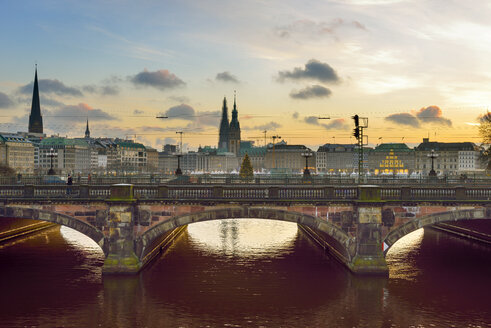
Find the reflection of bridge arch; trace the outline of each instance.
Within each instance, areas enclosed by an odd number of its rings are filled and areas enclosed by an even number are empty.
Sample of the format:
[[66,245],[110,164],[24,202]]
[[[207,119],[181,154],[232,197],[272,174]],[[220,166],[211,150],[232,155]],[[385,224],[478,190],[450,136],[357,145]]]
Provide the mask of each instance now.
[[355,240],[340,228],[320,218],[297,212],[268,208],[249,207],[232,207],[228,208],[221,208],[199,212],[186,214],[173,217],[151,228],[138,238],[136,245],[137,254],[141,259],[150,251],[149,247],[167,233],[177,228],[193,223],[213,220],[230,219],[254,218],[275,220],[296,223],[310,228],[317,232],[321,232],[333,239],[342,247],[343,254],[347,259],[351,259],[350,252],[354,247]]
[[484,208],[479,208],[475,209],[471,209],[436,213],[419,218],[414,219],[396,228],[388,233],[384,240],[384,252],[385,254],[396,241],[408,234],[423,227],[443,222],[474,219],[491,219],[491,210]]
[[0,207],[0,217],[4,217],[21,218],[37,220],[50,222],[69,227],[87,236],[96,242],[106,254],[107,251],[104,246],[104,235],[99,229],[87,223],[68,215],[47,210],[33,208],[29,208],[5,206],[6,207]]

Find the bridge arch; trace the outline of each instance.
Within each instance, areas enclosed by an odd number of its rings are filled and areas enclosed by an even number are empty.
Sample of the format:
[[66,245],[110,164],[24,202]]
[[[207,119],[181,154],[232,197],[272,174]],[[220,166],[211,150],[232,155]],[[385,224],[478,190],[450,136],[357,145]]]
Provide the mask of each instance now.
[[306,226],[317,232],[321,232],[338,242],[343,249],[343,255],[350,259],[355,247],[356,241],[340,228],[331,223],[317,217],[297,212],[270,208],[248,207],[236,207],[222,208],[193,213],[186,214],[173,217],[153,227],[140,236],[136,242],[136,253],[141,259],[152,250],[147,248],[152,246],[161,236],[177,228],[193,223],[214,220],[251,218],[275,220],[295,223]]
[[476,219],[491,219],[491,208],[478,208],[476,209],[469,209],[436,213],[431,214],[420,218],[416,218],[404,224],[389,232],[384,239],[384,256],[395,242],[406,235],[420,228],[443,222]]
[[0,207],[0,217],[6,217],[30,219],[51,222],[71,228],[87,236],[96,242],[106,254],[107,252],[104,242],[104,234],[97,228],[89,224],[71,216],[64,214],[52,211],[34,208],[15,207],[9,206]]

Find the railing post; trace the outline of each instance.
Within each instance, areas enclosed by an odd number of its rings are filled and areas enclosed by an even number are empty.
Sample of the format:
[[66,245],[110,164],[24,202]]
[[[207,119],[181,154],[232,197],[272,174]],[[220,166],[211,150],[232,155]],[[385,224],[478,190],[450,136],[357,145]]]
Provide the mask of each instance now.
[[380,188],[379,186],[371,185],[363,185],[358,187],[358,199],[361,201],[380,201],[381,199],[381,193]]
[[324,198],[327,199],[334,199],[334,187],[325,187],[324,190]]
[[169,196],[169,187],[167,186],[158,186],[158,197],[161,198],[168,198]]
[[401,187],[400,192],[401,200],[410,200],[411,196],[411,187]]
[[34,185],[26,185],[24,186],[24,190],[23,197],[26,198],[33,198],[34,196]]
[[89,198],[90,196],[89,190],[89,186],[87,185],[79,185],[80,196],[78,197],[83,198]]
[[223,198],[223,187],[218,186],[214,186],[212,190],[213,197],[216,198]]
[[467,198],[466,192],[466,188],[463,186],[458,186],[456,187],[455,188],[455,194],[456,200],[466,200]]
[[279,188],[277,187],[270,187],[269,186],[268,191],[269,198],[273,198],[275,199],[279,198]]

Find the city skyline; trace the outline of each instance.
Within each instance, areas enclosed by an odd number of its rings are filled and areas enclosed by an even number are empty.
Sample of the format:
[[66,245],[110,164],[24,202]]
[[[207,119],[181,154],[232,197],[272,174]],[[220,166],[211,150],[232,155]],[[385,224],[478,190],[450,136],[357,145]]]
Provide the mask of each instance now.
[[[37,61],[41,107],[46,133],[83,137],[88,119],[93,137],[130,137],[156,148],[166,143],[178,143],[175,131],[184,131],[184,143],[194,150],[200,145],[217,145],[223,96],[231,100],[236,89],[242,140],[253,140],[260,145],[264,144],[264,129],[268,136],[280,135],[290,144],[305,144],[312,148],[325,143],[353,143],[351,115],[357,114],[370,120],[367,134],[372,145],[382,142],[404,142],[414,147],[425,137],[442,142],[481,142],[477,129],[478,117],[486,113],[489,104],[490,58],[491,48],[485,40],[491,31],[487,18],[491,10],[490,5],[484,2],[472,6],[449,2],[380,1],[358,0],[302,3],[245,1],[230,3],[211,1],[206,5],[190,1],[146,2],[142,4],[103,2],[76,3],[56,1],[5,3],[1,15],[2,41],[0,91],[1,131],[26,131],[33,87],[34,65]],[[169,119],[155,119],[163,114]],[[331,117],[321,121],[317,117]]]

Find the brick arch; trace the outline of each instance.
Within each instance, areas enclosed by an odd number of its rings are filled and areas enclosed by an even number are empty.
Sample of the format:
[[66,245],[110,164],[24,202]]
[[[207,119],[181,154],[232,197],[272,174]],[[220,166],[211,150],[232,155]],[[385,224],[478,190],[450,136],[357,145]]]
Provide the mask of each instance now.
[[475,209],[471,209],[436,213],[419,218],[414,219],[398,227],[394,230],[390,231],[384,239],[384,254],[386,254],[390,248],[397,240],[414,231],[423,227],[428,226],[442,222],[475,219],[491,219],[491,213],[490,209],[482,208]]
[[4,217],[21,218],[38,220],[50,222],[69,227],[87,236],[96,242],[106,255],[107,251],[104,245],[104,237],[103,232],[91,225],[78,219],[68,215],[47,210],[32,208],[16,207],[7,206],[3,207],[0,207],[0,217]]
[[140,236],[136,242],[136,252],[138,257],[143,258],[151,250],[146,247],[151,245],[165,234],[179,227],[193,223],[214,220],[251,218],[266,219],[297,223],[309,227],[315,231],[319,231],[327,235],[339,243],[345,254],[346,258],[350,259],[355,247],[355,240],[340,228],[324,220],[317,217],[297,212],[275,209],[247,207],[233,207],[229,208],[222,208],[200,212],[186,214],[173,217],[153,227]]

